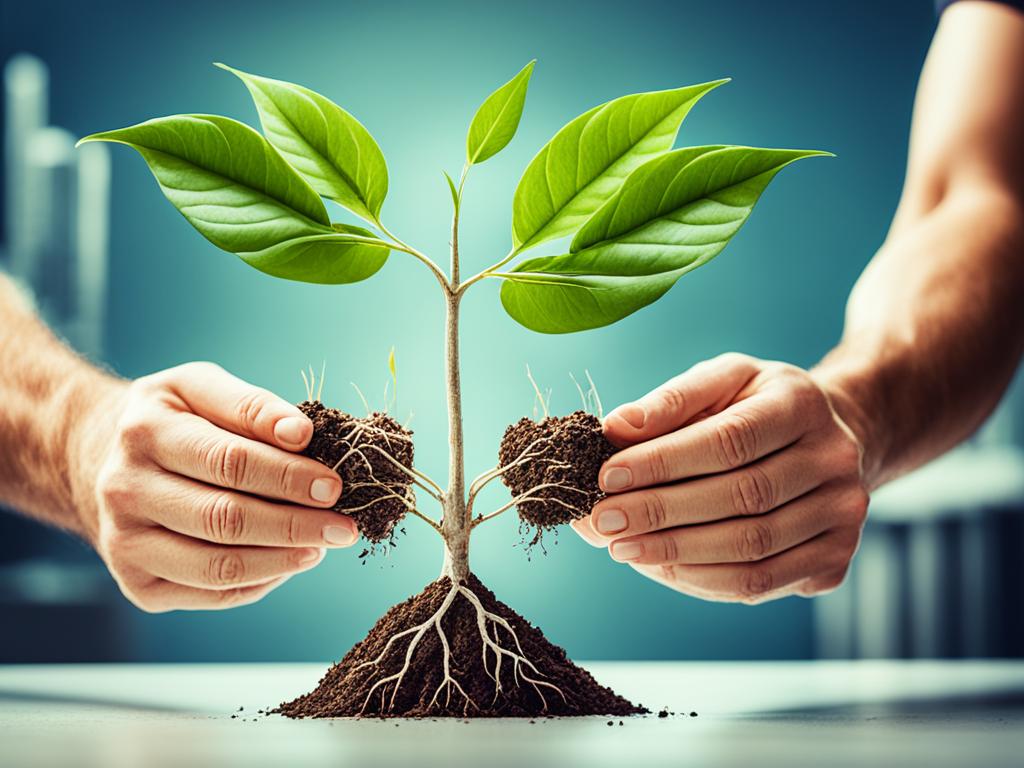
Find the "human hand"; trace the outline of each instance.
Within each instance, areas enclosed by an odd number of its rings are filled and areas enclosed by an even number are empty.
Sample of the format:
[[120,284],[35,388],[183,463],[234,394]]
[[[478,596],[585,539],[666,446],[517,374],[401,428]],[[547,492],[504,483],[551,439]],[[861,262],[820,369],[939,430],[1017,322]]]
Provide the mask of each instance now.
[[599,484],[610,495],[596,505],[591,514],[572,525],[592,545],[608,548],[612,558],[673,589],[705,599],[756,603],[793,594],[808,596],[832,590],[842,582],[857,548],[869,500],[861,474],[861,445],[831,406],[829,394],[804,369],[729,353],[697,365],[633,403],[624,404],[605,417],[607,439],[623,449],[602,466]]
[[296,407],[233,376],[211,363],[190,363],[139,379],[120,389],[84,420],[85,429],[106,431],[105,452],[92,476],[93,503],[86,526],[97,550],[128,600],[147,612],[227,608],[255,602],[298,572],[310,569],[322,560],[326,547],[349,547],[359,535],[352,518],[328,510],[341,494],[341,480],[335,472],[312,459],[297,455],[310,441],[313,425]]

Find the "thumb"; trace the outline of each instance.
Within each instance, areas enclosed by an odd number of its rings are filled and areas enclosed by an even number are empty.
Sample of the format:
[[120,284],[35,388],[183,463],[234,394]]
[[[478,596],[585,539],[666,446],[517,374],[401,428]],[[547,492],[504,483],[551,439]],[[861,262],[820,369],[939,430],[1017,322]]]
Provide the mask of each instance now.
[[605,434],[609,441],[620,448],[646,441],[679,429],[704,414],[717,412],[728,406],[758,371],[757,362],[754,358],[734,353],[729,353],[698,364],[635,401],[620,405],[606,416],[603,424]]
[[251,385],[212,363],[189,363],[164,372],[169,384],[195,414],[228,431],[291,451],[300,451],[308,445],[313,433],[313,423],[295,406],[267,390]]

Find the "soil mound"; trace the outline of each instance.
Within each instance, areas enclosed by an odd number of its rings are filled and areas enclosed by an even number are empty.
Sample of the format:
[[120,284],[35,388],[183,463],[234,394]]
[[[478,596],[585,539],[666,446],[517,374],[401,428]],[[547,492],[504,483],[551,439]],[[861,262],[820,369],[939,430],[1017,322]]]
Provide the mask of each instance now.
[[520,717],[606,715],[623,716],[648,712],[597,683],[592,676],[567,658],[565,651],[549,642],[539,630],[501,602],[473,575],[454,590],[447,576],[430,584],[419,594],[388,610],[364,639],[353,647],[342,660],[330,668],[313,692],[281,705],[274,712],[293,718],[356,717]]
[[412,432],[384,413],[374,413],[365,418],[358,418],[316,402],[305,401],[297,406],[313,421],[314,433],[304,454],[336,469],[343,482],[342,494],[332,509],[351,516],[356,522],[364,538],[374,544],[391,539],[396,525],[415,501],[410,474],[400,467],[412,469],[414,454]]
[[516,507],[521,519],[541,531],[581,518],[589,514],[595,503],[606,496],[598,488],[598,473],[601,466],[617,449],[604,437],[600,421],[593,415],[579,411],[563,417],[547,417],[539,422],[526,418],[507,428],[499,448],[499,467],[514,464],[522,457],[534,457],[506,471],[501,478],[515,498],[535,489]]

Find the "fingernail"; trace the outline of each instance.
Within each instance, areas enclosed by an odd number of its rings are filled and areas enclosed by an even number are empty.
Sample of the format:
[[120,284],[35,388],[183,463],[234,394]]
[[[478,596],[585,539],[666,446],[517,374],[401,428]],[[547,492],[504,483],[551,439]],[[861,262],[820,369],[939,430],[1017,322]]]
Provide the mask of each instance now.
[[295,445],[300,444],[305,440],[309,422],[307,418],[296,416],[282,418],[275,425],[274,430],[274,434],[277,439],[282,442]]
[[635,542],[612,542],[610,549],[611,556],[618,561],[630,561],[638,559],[643,553],[643,545]]
[[316,501],[326,503],[334,501],[340,493],[340,484],[337,480],[325,478],[318,478],[311,483],[310,490],[310,496]]
[[324,541],[331,545],[344,546],[350,546],[355,543],[357,536],[356,532],[350,527],[337,525],[324,526],[322,533]]
[[604,534],[612,534],[620,532],[626,529],[628,522],[626,515],[620,509],[605,509],[595,514],[596,526],[598,532]]
[[646,411],[643,406],[635,403],[630,403],[618,407],[610,415],[618,416],[624,420],[631,426],[636,429],[641,429],[646,422]]
[[302,550],[298,557],[298,562],[303,565],[311,563],[321,557],[322,551],[319,549],[314,548],[310,549],[306,549]]
[[604,490],[609,491],[618,491],[628,488],[632,483],[632,476],[631,472],[628,468],[620,467],[614,467],[605,471],[601,484]]

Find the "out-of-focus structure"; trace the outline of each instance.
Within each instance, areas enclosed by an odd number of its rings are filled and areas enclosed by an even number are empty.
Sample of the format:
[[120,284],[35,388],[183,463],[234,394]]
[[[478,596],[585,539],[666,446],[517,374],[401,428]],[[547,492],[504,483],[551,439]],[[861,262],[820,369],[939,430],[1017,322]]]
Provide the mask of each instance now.
[[[104,318],[107,299],[110,162],[106,147],[91,144],[75,150],[75,137],[65,129],[48,124],[48,68],[36,57],[22,53],[7,61],[3,74],[4,106],[4,243],[0,251],[0,266],[30,293],[49,324],[83,354],[99,362],[103,356]],[[117,658],[123,655],[122,633],[118,632],[116,590],[99,562],[84,544],[65,534],[47,529],[14,515],[0,513],[0,614],[11,631],[0,632],[0,661],[50,661]]]

